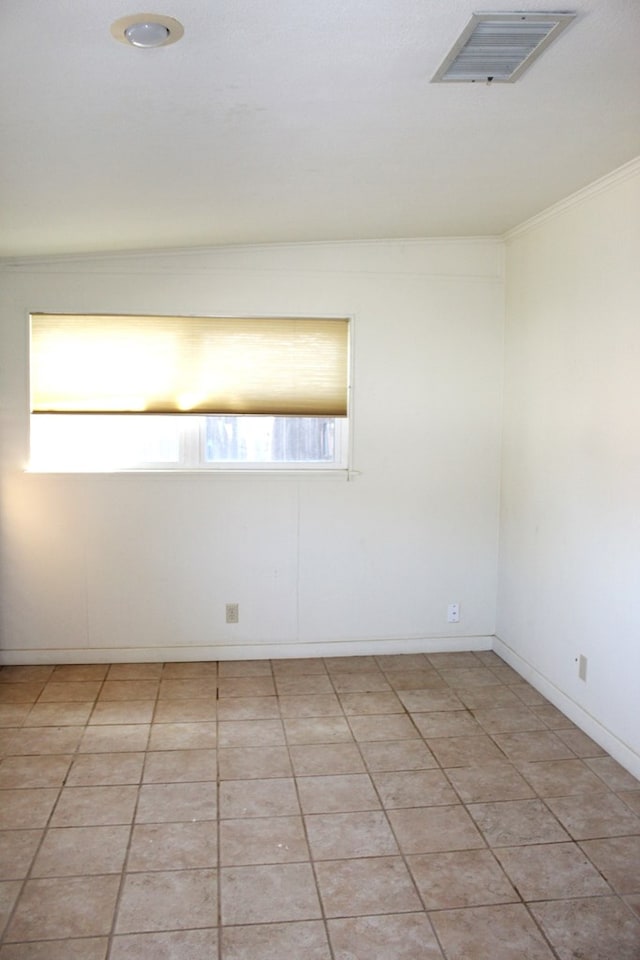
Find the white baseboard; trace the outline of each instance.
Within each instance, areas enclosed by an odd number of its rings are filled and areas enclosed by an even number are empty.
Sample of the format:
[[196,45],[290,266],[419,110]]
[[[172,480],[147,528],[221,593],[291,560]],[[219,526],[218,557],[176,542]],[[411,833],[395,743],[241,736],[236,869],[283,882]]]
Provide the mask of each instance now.
[[424,653],[492,650],[493,637],[480,636],[449,638],[442,637],[428,638],[373,639],[304,642],[214,643],[203,645],[90,648],[42,649],[0,650],[0,664],[8,665],[158,662],[269,659]]
[[640,780],[640,756],[631,748],[563,692],[504,642],[496,635],[493,645],[494,651],[518,673],[615,759],[636,778]]

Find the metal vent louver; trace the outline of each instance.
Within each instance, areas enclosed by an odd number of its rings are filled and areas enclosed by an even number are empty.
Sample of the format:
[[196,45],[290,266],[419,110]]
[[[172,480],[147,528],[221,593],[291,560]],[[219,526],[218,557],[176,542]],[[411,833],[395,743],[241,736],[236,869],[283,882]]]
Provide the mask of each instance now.
[[474,13],[469,23],[434,76],[431,82],[514,82],[557,36],[564,30],[575,17],[576,13],[542,12],[510,12],[506,13]]

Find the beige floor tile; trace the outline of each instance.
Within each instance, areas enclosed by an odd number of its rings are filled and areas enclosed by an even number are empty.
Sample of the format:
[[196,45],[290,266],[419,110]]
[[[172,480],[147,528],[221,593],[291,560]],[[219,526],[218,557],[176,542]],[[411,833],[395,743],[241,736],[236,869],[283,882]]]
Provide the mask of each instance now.
[[303,718],[289,718],[284,720],[284,724],[287,742],[293,744],[334,743],[353,741],[353,736],[347,722],[343,717],[335,716],[327,717]]
[[412,713],[427,712],[459,711],[464,709],[464,705],[461,700],[451,689],[413,689],[413,690],[400,690],[397,695],[407,710]]
[[214,700],[197,699],[193,700],[157,700],[154,715],[154,723],[173,723],[211,721],[216,721],[218,714],[218,702]]
[[331,716],[341,716],[343,711],[340,702],[335,694],[323,694],[288,696],[279,697],[280,714],[284,718],[301,718]]
[[619,894],[640,894],[640,835],[583,841],[580,845],[585,853]]
[[325,861],[315,866],[322,903],[326,917],[340,917],[388,913],[412,912],[421,909],[421,903],[406,866],[400,857],[388,857]]
[[89,723],[93,725],[98,724],[147,724],[151,722],[155,705],[155,700],[136,700],[118,701],[98,700],[90,717]]
[[186,722],[182,723],[154,723],[151,727],[148,750],[201,749],[215,748],[217,740],[216,724],[212,722]]
[[424,738],[441,738],[465,736],[475,736],[483,734],[483,730],[469,711],[433,711],[425,713],[412,713],[413,722]]
[[218,675],[222,677],[270,677],[272,673],[271,661],[267,660],[253,660],[223,661],[219,664]]
[[107,677],[107,681],[132,680],[159,680],[162,674],[162,664],[150,662],[148,663],[116,663],[109,666]]
[[326,668],[331,675],[349,673],[359,674],[369,671],[379,672],[376,656],[364,655],[361,656],[350,656],[328,657],[324,658],[324,663]]
[[96,699],[99,693],[101,686],[101,682],[95,681],[57,682],[52,680],[48,682],[39,697],[39,702],[75,702],[79,701],[86,702],[92,701]]
[[14,830],[40,828],[46,825],[59,793],[57,788],[36,788],[34,789],[5,789],[0,792],[0,830]]
[[110,932],[121,877],[115,876],[80,877],[29,880],[25,886],[5,936],[8,941],[25,941],[66,938],[104,936]]
[[491,847],[560,842],[570,839],[557,820],[542,801],[534,799],[526,800],[480,803],[469,804],[468,810]]
[[224,927],[222,931],[222,957],[226,960],[292,960],[332,960],[323,923],[315,920],[301,922],[262,924],[247,926]]
[[229,780],[221,781],[219,789],[220,819],[238,819],[247,817],[296,816],[301,813],[294,780],[290,778],[278,779]]
[[346,774],[329,776],[299,777],[297,783],[302,809],[305,814],[359,811],[380,809],[381,804],[368,774]]
[[24,728],[15,732],[5,747],[5,754],[22,756],[31,755],[56,754],[60,755],[73,753],[77,748],[83,734],[84,726],[57,726],[55,727],[33,728]]
[[221,869],[221,906],[222,922],[227,925],[256,924],[318,919],[322,916],[311,865],[307,863],[278,864],[230,867]]
[[640,895],[630,895],[623,898],[628,907],[640,918]]
[[129,824],[132,820],[138,791],[137,787],[128,785],[108,786],[65,787],[61,792],[59,801],[51,819],[51,825],[59,827]]
[[114,936],[109,960],[163,960],[218,960],[218,933],[215,928],[199,930],[181,930],[177,932],[149,933]]
[[[449,652],[442,652],[430,653],[425,656],[432,668],[440,670],[455,669],[472,669],[477,667],[486,666],[481,659],[477,657],[475,653],[471,651],[453,651]],[[494,666],[504,666],[504,662],[500,661]]]
[[427,744],[441,765],[446,768],[484,764],[488,761],[503,760],[504,755],[491,738],[484,734],[474,736],[452,737],[429,739]]
[[[4,703],[0,702],[0,727],[4,728],[19,727],[24,723],[33,708],[30,703]],[[85,721],[75,721],[79,723]]]
[[573,755],[570,749],[551,731],[533,731],[509,734],[495,734],[494,738],[496,743],[512,761],[518,762],[572,759]]
[[2,830],[0,834],[0,880],[22,879],[26,876],[43,835],[43,830]]
[[629,791],[623,790],[618,792],[618,795],[624,802],[631,811],[640,816],[640,791]]
[[229,698],[219,701],[218,708],[218,720],[223,721],[230,721],[276,719],[280,718],[279,702],[275,696],[267,697]]
[[218,674],[218,665],[216,661],[188,661],[184,662],[169,662],[164,664],[162,674],[162,679],[200,679],[206,676],[209,679],[214,679]]
[[438,764],[432,753],[421,740],[403,740],[395,741],[362,742],[359,746],[365,762],[370,771],[395,771],[436,768]]
[[424,913],[407,913],[352,918],[332,919],[328,921],[329,936],[333,947],[335,960],[442,960],[443,955],[438,945],[429,921]]
[[33,704],[42,693],[45,687],[44,683],[34,682],[26,682],[22,683],[4,683],[0,684],[0,703],[5,704]]
[[633,960],[640,956],[640,919],[634,916],[623,902],[613,897],[603,897],[596,899],[565,900],[532,904],[530,908],[561,960]]
[[610,791],[565,798],[549,798],[546,803],[575,840],[640,834],[640,818],[634,815],[626,805]]
[[625,790],[633,790],[640,791],[640,782],[611,757],[605,756],[606,757],[592,758],[585,761],[588,767],[611,789],[616,791]]
[[397,691],[407,691],[428,689],[437,690],[446,690],[447,686],[446,682],[438,672],[432,669],[423,669],[425,670],[400,671],[388,672],[386,676],[393,689]]
[[263,746],[276,746],[285,744],[285,738],[282,721],[278,719],[261,719],[257,720],[245,720],[223,721],[218,723],[218,739],[221,747]]
[[296,862],[308,861],[309,855],[302,817],[281,817],[246,818],[235,820],[225,820],[220,823],[220,861],[223,866]]
[[74,760],[66,781],[66,786],[100,786],[126,784],[138,784],[141,779],[145,756],[145,752],[85,754],[77,756]]
[[33,866],[32,876],[37,878],[96,875],[120,873],[123,867],[131,828],[127,826],[103,826],[56,828],[48,830]]
[[533,790],[512,764],[501,761],[492,761],[485,764],[467,767],[448,768],[446,772],[448,778],[464,803],[527,799],[534,798],[535,794]]
[[502,683],[509,684],[518,684],[522,682],[522,676],[519,674],[512,668],[506,665],[500,666],[490,666],[491,671]]
[[215,870],[173,870],[126,874],[121,895],[115,929],[115,933],[128,933],[215,927],[217,923],[217,879]]
[[560,843],[497,848],[495,854],[524,899],[528,901],[606,895],[611,893],[611,889],[575,843]]
[[146,784],[140,788],[136,817],[136,822],[141,823],[211,820],[216,818],[217,803],[215,782],[186,782],[180,783]]
[[0,960],[105,960],[109,941],[105,936],[97,938],[77,939],[72,940],[42,941],[38,943],[21,943],[7,944],[0,948]]
[[390,809],[405,807],[413,807],[457,804],[458,798],[441,770],[418,770],[416,771],[382,772],[374,773],[373,778],[385,808]]
[[305,816],[305,820],[312,857],[317,860],[386,856],[398,853],[398,848],[384,813],[376,811],[366,811],[358,813],[321,814]]
[[365,741],[409,740],[419,738],[419,734],[410,718],[406,715],[399,715],[394,714],[378,716],[349,716],[349,724],[356,740],[360,742]]
[[68,771],[72,760],[71,755],[58,756],[53,754],[42,756],[10,756],[0,762],[0,788],[14,788],[61,787]]
[[493,708],[522,705],[524,701],[518,697],[512,688],[502,685],[499,686],[457,688],[456,693],[462,703],[471,710],[488,707]]
[[185,700],[198,699],[215,700],[217,693],[217,680],[213,677],[195,679],[167,679],[163,678],[160,684],[158,695],[160,700],[170,699],[175,700]]
[[285,675],[276,676],[276,685],[278,696],[330,695],[334,692],[332,684],[328,675],[320,674],[315,675],[293,675],[289,676]]
[[217,825],[215,821],[137,824],[133,828],[127,865],[128,873],[160,870],[182,870],[215,867],[217,862]]
[[509,733],[542,730],[546,729],[543,721],[529,708],[522,704],[514,706],[492,707],[478,707],[472,713],[485,731],[490,734],[499,733]]
[[500,682],[491,670],[480,664],[471,668],[453,668],[439,669],[439,673],[446,683],[454,689],[463,688],[497,686]]
[[292,770],[287,747],[237,747],[233,748],[220,749],[218,753],[219,773],[221,780],[231,780],[277,778],[284,778],[292,776]]
[[551,952],[524,906],[515,904],[432,912],[430,917],[448,960],[515,960],[520,957],[529,960],[555,960]]
[[54,670],[54,666],[44,665],[5,665],[0,668],[0,682],[46,682],[51,676]]
[[567,796],[602,791],[602,782],[588,768],[582,760],[574,759],[570,760],[545,761],[526,763],[521,763],[517,765],[520,772],[541,797]]
[[159,680],[108,680],[103,683],[99,696],[99,701],[155,701],[159,688]]
[[105,679],[109,668],[109,664],[63,664],[55,666],[51,679],[55,681],[62,682],[101,681]]
[[291,659],[273,659],[271,663],[273,673],[275,677],[290,676],[317,675],[327,673],[327,669],[324,662],[321,658],[293,658]]
[[376,672],[358,673],[333,673],[332,680],[335,690],[339,693],[352,693],[357,692],[364,693],[369,692],[392,691],[392,686],[381,671]]
[[542,719],[549,728],[553,730],[566,729],[575,729],[575,726],[570,719],[557,708],[551,704],[543,704],[541,705],[533,705],[531,708],[535,715]]
[[560,729],[555,731],[557,736],[572,750],[574,754],[581,758],[591,758],[605,755],[604,749],[582,731],[578,729]]
[[143,783],[164,783],[194,781],[216,781],[216,750],[173,750],[167,751],[147,752],[143,776]]
[[222,699],[229,697],[251,697],[274,696],[276,692],[274,681],[271,677],[220,677],[218,684],[219,697]]
[[21,882],[16,880],[8,880],[4,881],[0,881],[0,937],[1,937],[9,918],[22,886]]
[[70,726],[86,724],[94,706],[93,700],[88,702],[62,703],[36,703],[31,709],[24,721],[25,726],[31,727],[54,726]]
[[151,728],[151,724],[120,724],[108,725],[102,725],[88,726],[83,735],[78,749],[80,753],[91,753],[138,752],[146,749]]
[[393,810],[389,812],[389,818],[400,847],[404,853],[409,854],[451,851],[478,848],[483,848],[485,844],[482,837],[462,805],[445,807],[429,807]]
[[548,705],[549,701],[531,685],[528,683],[524,682],[517,684],[511,684],[510,688],[522,702],[532,706]]
[[455,852],[447,852],[409,856],[407,861],[425,906],[427,910],[451,909],[502,903],[519,902],[519,897],[491,852],[484,850],[464,850]]
[[345,693],[340,695],[340,701],[346,716],[359,716],[393,714],[403,714],[405,708],[395,692],[379,692],[377,693]]
[[314,744],[291,746],[290,751],[291,759],[296,776],[303,776],[326,775],[352,773],[365,773],[365,767],[356,743],[336,743],[334,744]]
[[432,669],[434,665],[430,663],[427,655],[420,653],[418,654],[402,654],[396,655],[392,654],[376,656],[376,660],[377,666],[385,672],[408,672],[414,670],[419,670]]

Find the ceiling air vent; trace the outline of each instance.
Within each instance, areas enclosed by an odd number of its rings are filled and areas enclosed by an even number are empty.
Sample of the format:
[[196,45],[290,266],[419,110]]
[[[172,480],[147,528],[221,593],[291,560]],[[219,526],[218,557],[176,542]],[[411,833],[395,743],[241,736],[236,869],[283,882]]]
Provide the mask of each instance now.
[[474,13],[466,28],[434,76],[431,82],[514,82],[557,36],[564,30],[575,17],[576,13],[540,12],[509,12],[505,13]]

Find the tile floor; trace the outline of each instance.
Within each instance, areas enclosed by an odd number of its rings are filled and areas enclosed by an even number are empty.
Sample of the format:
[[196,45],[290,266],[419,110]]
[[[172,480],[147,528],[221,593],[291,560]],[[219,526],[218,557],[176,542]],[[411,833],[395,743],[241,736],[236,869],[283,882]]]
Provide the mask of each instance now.
[[640,956],[640,784],[491,652],[275,661],[3,667],[0,679],[0,960],[463,960],[638,960]]

